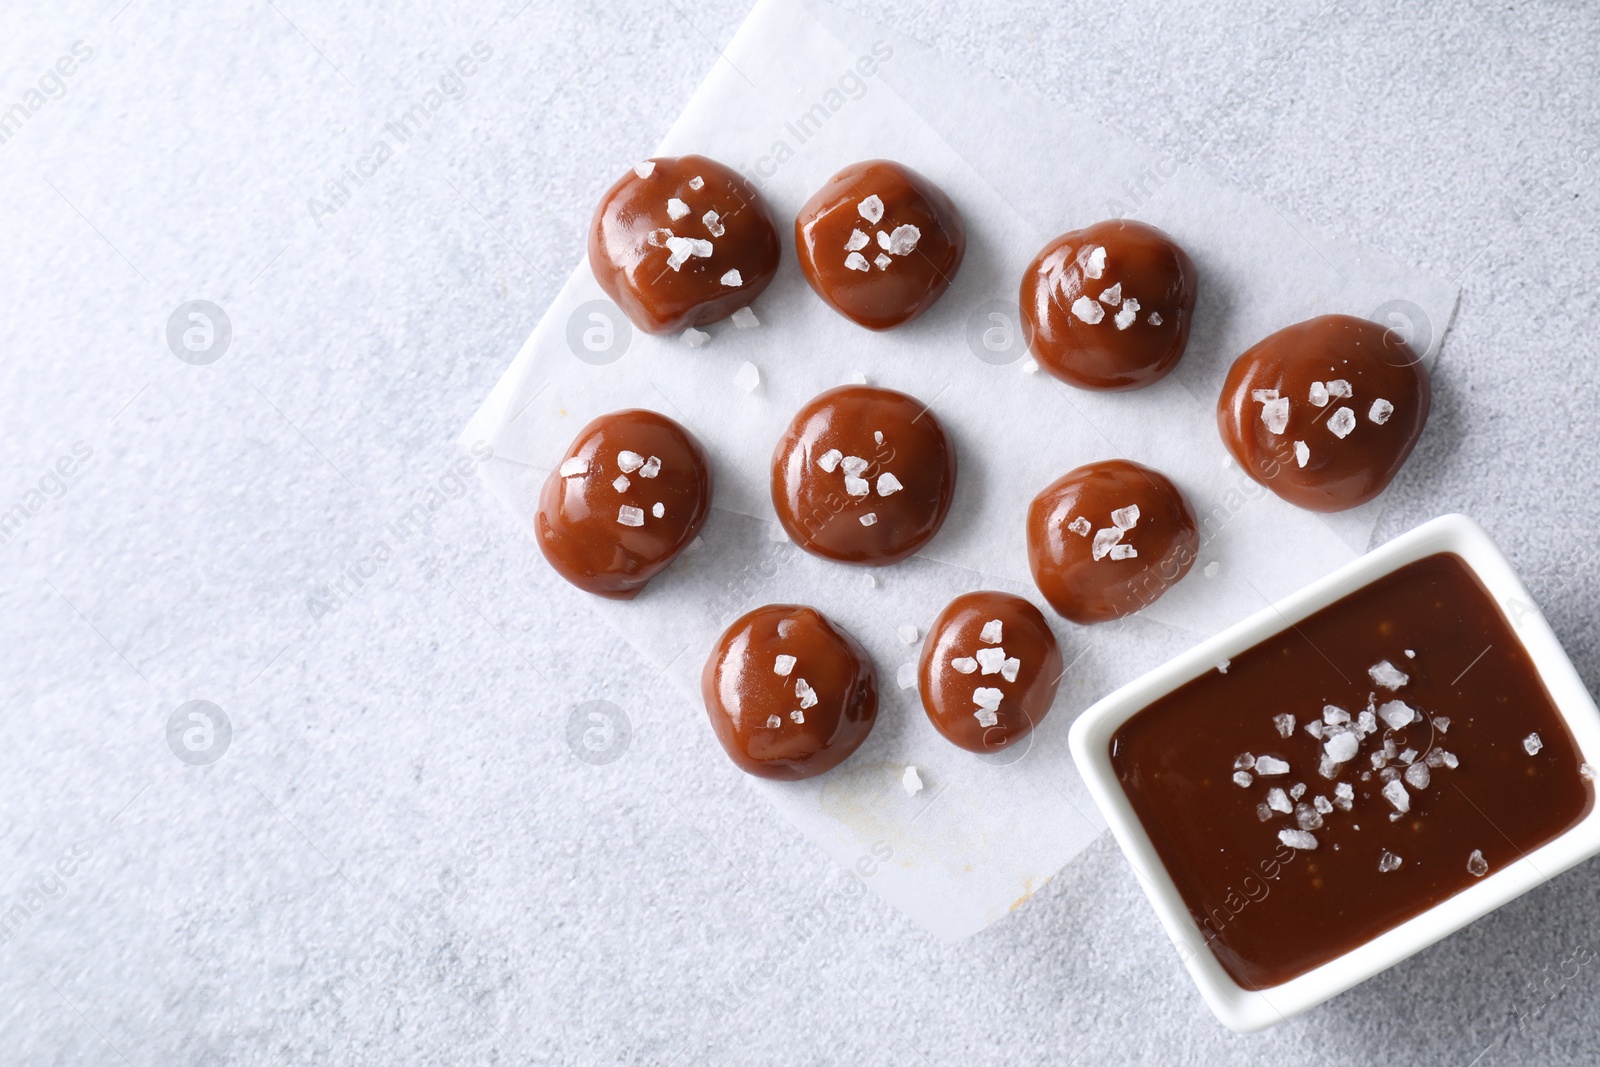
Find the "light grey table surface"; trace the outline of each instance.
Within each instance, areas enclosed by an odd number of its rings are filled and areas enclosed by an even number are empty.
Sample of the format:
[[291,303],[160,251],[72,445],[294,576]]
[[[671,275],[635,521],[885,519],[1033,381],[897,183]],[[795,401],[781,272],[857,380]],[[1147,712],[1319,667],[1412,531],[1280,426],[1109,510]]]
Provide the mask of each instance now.
[[[1116,847],[1104,838],[1009,919],[955,948],[937,943],[845,877],[736,779],[686,708],[559,583],[495,501],[451,473],[455,438],[575,262],[596,193],[664,132],[745,15],[745,3],[346,4],[97,0],[0,13],[0,108],[26,105],[1,132],[0,512],[20,505],[0,544],[5,741],[0,790],[0,1062],[21,1064],[690,1063],[1507,1063],[1600,1061],[1600,865],[1587,864],[1317,1011],[1253,1038],[1227,1033],[1199,1001]],[[1436,378],[1436,409],[1421,448],[1390,492],[1378,539],[1457,509],[1479,518],[1511,554],[1592,688],[1600,679],[1595,337],[1600,334],[1600,212],[1594,187],[1600,110],[1600,12],[1585,4],[1238,3],[961,5],[908,0],[855,6],[962,58],[1154,141],[1200,149],[1200,160],[1326,231],[1382,248],[1465,287]],[[214,363],[180,362],[165,340],[169,316],[195,298],[224,308],[233,337]],[[621,759],[591,766],[568,747],[572,708],[610,700],[635,726]],[[201,767],[177,758],[167,722],[189,700],[216,703],[233,730],[222,756]],[[414,136],[374,167],[373,144],[479,41],[480,60]],[[416,503],[434,505],[424,528],[402,526]]]

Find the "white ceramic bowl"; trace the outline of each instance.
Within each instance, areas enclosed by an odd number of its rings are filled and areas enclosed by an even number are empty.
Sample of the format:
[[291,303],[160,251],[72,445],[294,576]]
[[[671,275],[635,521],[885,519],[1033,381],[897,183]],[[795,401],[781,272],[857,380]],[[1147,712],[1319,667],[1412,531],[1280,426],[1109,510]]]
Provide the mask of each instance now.
[[1416,528],[1208,640],[1096,703],[1082,714],[1070,730],[1070,745],[1077,766],[1204,999],[1223,1023],[1240,1032],[1258,1031],[1314,1007],[1419,951],[1600,851],[1600,804],[1595,804],[1581,822],[1545,845],[1385,933],[1288,982],[1256,992],[1240,987],[1211,953],[1115,775],[1110,758],[1110,739],[1121,725],[1149,704],[1234,656],[1399,567],[1443,551],[1460,556],[1490,592],[1521,641],[1577,743],[1583,762],[1600,768],[1600,713],[1560,644],[1501,551],[1480,526],[1462,515],[1445,515]]

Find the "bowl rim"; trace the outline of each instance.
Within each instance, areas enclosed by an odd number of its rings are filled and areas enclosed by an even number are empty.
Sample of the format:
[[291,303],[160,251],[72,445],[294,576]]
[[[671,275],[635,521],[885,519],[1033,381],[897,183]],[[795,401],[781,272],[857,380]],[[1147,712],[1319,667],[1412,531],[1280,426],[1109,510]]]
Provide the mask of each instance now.
[[1587,765],[1600,768],[1600,711],[1555,635],[1501,550],[1480,525],[1462,514],[1447,514],[1432,520],[1359,557],[1206,640],[1096,702],[1079,716],[1069,732],[1069,746],[1085,783],[1206,1003],[1223,1023],[1239,1033],[1262,1030],[1316,1006],[1413,955],[1600,851],[1600,803],[1593,804],[1582,820],[1547,843],[1407,921],[1287,982],[1261,990],[1247,990],[1230,977],[1210,950],[1115,775],[1108,746],[1115,731],[1132,716],[1175,689],[1330,604],[1411,562],[1442,552],[1459,556],[1489,591],[1513,633],[1519,637]]

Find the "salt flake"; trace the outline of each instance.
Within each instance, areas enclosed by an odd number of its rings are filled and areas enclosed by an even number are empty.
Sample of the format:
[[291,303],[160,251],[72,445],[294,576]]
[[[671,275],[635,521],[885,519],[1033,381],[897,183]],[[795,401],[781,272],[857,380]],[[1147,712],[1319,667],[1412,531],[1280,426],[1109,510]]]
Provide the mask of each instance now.
[[1104,317],[1105,312],[1101,305],[1087,296],[1080,296],[1074,302],[1071,307],[1072,314],[1087,324],[1092,325],[1099,323]]

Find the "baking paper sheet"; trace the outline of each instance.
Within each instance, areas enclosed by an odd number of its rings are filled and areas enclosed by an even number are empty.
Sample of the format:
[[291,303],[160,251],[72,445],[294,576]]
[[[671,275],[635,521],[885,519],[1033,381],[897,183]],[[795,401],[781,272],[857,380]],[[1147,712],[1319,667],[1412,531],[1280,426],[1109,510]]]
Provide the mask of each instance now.
[[[704,348],[631,330],[581,263],[462,436],[494,448],[482,477],[531,530],[538,485],[582,425],[601,413],[635,405],[664,412],[691,428],[714,456],[716,506],[698,545],[629,605],[593,600],[594,609],[683,689],[685,722],[715,744],[699,708],[698,669],[723,626],[761,603],[808,602],[846,626],[876,658],[885,699],[874,735],[842,768],[809,783],[750,783],[841,864],[892,853],[867,884],[938,936],[953,940],[984,928],[1031,894],[1105,828],[1072,768],[1065,740],[1072,717],[1101,695],[1211,633],[1341,564],[1367,545],[1377,505],[1330,517],[1299,511],[1257,486],[1229,461],[1215,429],[1214,400],[1230,360],[1268,332],[1316,314],[1346,311],[1409,329],[1432,361],[1454,308],[1456,289],[1368,251],[1320,238],[1263,202],[1155,148],[1132,143],[1083,115],[956,66],[911,40],[819,3],[761,0],[655,154],[704,153],[739,168],[760,186],[786,245],[780,275],[754,306],[760,327],[714,324]],[[1192,575],[1135,619],[1088,629],[1054,620],[1069,668],[1052,714],[1020,750],[980,758],[954,749],[931,731],[913,691],[896,686],[896,668],[917,656],[896,631],[908,623],[922,630],[956,593],[987,586],[1039,599],[1027,572],[1023,517],[1030,498],[1066,470],[1091,460],[1126,456],[1165,471],[1187,492],[1204,524],[1202,553]],[[943,530],[916,558],[890,568],[865,570],[814,559],[780,538],[768,493],[770,451],[793,413],[819,391],[861,377],[927,401],[954,437],[960,462],[956,500]],[[1055,234],[1119,213],[1163,227],[1191,252],[1200,272],[1200,300],[1187,354],[1169,379],[1133,394],[1091,394],[1029,372],[1016,321],[1017,282],[1036,251]],[[948,293],[916,322],[881,335],[863,330],[829,310],[807,287],[793,260],[791,220],[807,197],[842,165],[877,156],[905,162],[943,187],[964,214],[968,255]],[[918,765],[926,790],[909,798],[898,784],[906,765]],[[752,393],[733,383],[745,362],[761,372]]]

